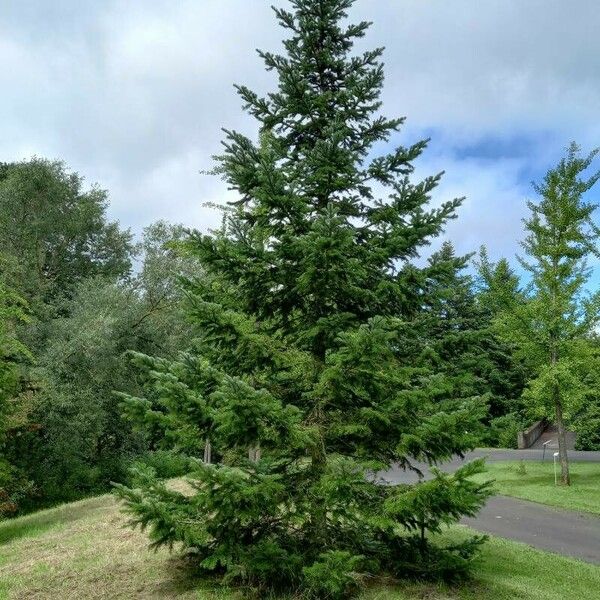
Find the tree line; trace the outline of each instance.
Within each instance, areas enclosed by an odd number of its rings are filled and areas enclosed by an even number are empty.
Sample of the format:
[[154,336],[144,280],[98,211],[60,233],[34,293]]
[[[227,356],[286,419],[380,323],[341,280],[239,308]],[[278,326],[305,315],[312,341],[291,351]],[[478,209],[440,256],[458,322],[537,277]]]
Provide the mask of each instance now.
[[96,186],[86,189],[82,178],[59,162],[37,159],[0,166],[0,254],[2,265],[0,288],[2,375],[0,379],[2,426],[2,513],[9,514],[108,490],[111,481],[125,481],[130,464],[155,449],[148,437],[123,419],[115,390],[134,392],[140,388],[138,378],[122,354],[131,349],[169,357],[190,339],[189,328],[181,313],[182,294],[177,285],[179,275],[196,273],[199,268],[166,245],[183,238],[183,227],[159,222],[146,228],[140,241],[134,241],[131,233],[106,218],[108,194]]

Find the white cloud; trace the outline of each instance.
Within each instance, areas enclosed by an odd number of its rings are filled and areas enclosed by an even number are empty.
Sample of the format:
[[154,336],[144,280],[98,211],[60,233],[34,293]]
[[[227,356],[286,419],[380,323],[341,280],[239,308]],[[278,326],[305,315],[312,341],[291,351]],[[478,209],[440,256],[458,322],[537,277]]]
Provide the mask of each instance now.
[[[254,48],[278,49],[281,35],[270,10],[271,0],[133,0],[129,2],[80,0],[31,1],[0,8],[0,110],[3,116],[0,160],[12,160],[35,154],[65,159],[70,166],[112,191],[111,214],[137,230],[158,217],[201,227],[214,226],[220,217],[202,206],[205,201],[222,201],[228,194],[223,183],[198,173],[210,166],[210,156],[218,151],[222,125],[253,132],[253,123],[242,113],[231,83],[246,83],[263,91],[273,88],[272,75],[265,73]],[[461,251],[473,250],[486,238],[495,254],[512,254],[520,234],[528,176],[549,166],[573,137],[589,148],[600,138],[600,38],[596,33],[600,18],[596,0],[477,0],[396,0],[358,0],[352,16],[375,21],[362,47],[385,45],[386,81],[384,110],[391,116],[406,115],[409,123],[399,142],[407,143],[432,130],[436,142],[419,163],[420,172],[447,170],[439,198],[467,195],[459,220],[447,229]],[[503,151],[494,156],[493,145],[503,143]],[[481,144],[491,156],[477,156]]]

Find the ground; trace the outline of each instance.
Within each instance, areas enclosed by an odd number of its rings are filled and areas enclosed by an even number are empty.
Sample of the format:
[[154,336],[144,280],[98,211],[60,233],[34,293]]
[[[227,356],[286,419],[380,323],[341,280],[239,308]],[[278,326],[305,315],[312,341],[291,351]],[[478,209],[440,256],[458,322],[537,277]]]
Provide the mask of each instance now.
[[[111,496],[101,496],[0,523],[0,598],[21,599],[140,599],[171,599],[239,600],[248,597],[247,593],[224,590],[214,583],[201,582],[193,577],[188,564],[181,558],[164,550],[154,552],[148,549],[146,535],[128,528],[116,502]],[[474,580],[457,587],[439,586],[417,583],[394,586],[376,581],[363,596],[363,600],[401,600],[416,599],[439,600],[554,600],[565,596],[579,600],[595,600],[600,586],[600,567],[532,549],[524,545],[493,537],[486,545],[475,569]],[[455,528],[447,535],[458,537],[466,533],[463,528]]]
[[553,464],[551,458],[545,462],[521,461],[493,462],[488,461],[486,467],[487,473],[477,476],[480,480],[495,479],[495,489],[500,494],[576,511],[582,511],[600,515],[600,463],[571,463],[570,468],[572,486],[555,485],[554,478]]

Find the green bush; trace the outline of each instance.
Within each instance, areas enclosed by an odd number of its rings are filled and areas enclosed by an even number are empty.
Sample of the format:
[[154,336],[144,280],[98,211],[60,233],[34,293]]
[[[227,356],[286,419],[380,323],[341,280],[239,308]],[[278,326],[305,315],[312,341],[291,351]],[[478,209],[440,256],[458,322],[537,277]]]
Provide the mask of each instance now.
[[324,598],[334,600],[351,597],[358,589],[362,583],[361,567],[364,560],[364,556],[356,556],[346,551],[331,550],[320,555],[319,559],[310,566],[303,568],[304,578],[304,583],[308,597],[313,598]]
[[600,450],[600,407],[595,407],[586,412],[585,416],[579,419],[575,424],[575,430],[577,434],[575,449],[579,450],[596,451]]
[[396,577],[405,579],[438,581],[444,581],[448,583],[454,583],[469,579],[473,559],[484,542],[488,539],[486,535],[472,536],[459,542],[445,546],[428,543],[424,544],[418,535],[394,538],[394,548],[388,568],[390,573]]
[[169,450],[157,450],[148,452],[143,455],[134,461],[133,467],[138,468],[141,466],[149,467],[154,470],[157,477],[161,479],[166,479],[183,476],[189,471],[190,463],[189,457]]
[[521,416],[516,413],[510,413],[493,419],[490,424],[486,443],[493,447],[508,448],[517,448],[517,438],[518,434],[524,427],[524,423]]

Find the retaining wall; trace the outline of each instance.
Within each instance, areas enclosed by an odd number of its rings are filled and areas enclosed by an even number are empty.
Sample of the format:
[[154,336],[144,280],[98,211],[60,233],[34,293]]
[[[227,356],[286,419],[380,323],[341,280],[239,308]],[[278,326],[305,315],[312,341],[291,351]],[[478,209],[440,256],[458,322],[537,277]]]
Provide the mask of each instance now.
[[518,433],[517,442],[519,449],[526,449],[531,447],[543,433],[547,425],[546,419],[541,420],[536,422],[527,429]]

